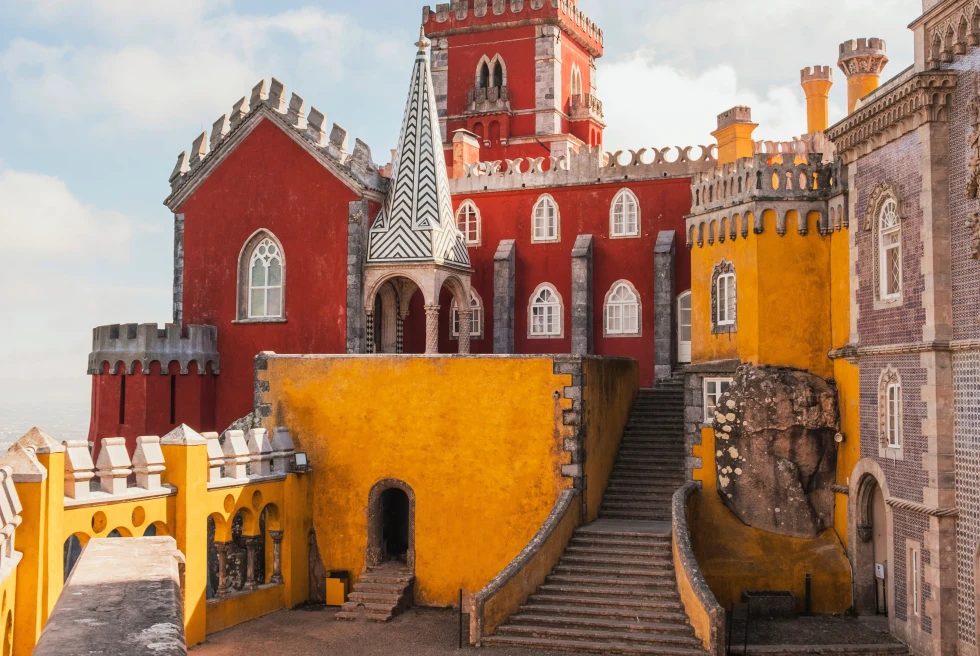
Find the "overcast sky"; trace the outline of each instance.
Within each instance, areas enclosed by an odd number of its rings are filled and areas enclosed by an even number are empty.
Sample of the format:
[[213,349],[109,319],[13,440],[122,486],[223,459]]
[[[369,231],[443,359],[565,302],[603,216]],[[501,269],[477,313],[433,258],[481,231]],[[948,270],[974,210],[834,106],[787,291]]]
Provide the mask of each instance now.
[[[396,143],[422,10],[415,0],[334,1],[311,0],[0,0],[0,80],[5,91],[0,107],[0,223],[3,229],[3,281],[0,297],[0,400],[19,404],[87,402],[89,385],[85,372],[93,325],[169,320],[172,268],[172,216],[162,204],[177,155],[261,78],[275,76],[372,148],[378,163]],[[878,36],[888,41],[887,78],[912,63],[912,38],[906,27],[921,11],[921,0],[669,0],[580,0],[580,5],[605,31],[606,56],[599,61],[598,96],[605,102],[607,150],[710,143],[716,114],[738,103],[752,106],[759,138],[788,139],[806,130],[799,70],[811,64],[835,65],[838,43],[849,38]],[[843,75],[836,71],[831,121],[842,118],[845,100]]]

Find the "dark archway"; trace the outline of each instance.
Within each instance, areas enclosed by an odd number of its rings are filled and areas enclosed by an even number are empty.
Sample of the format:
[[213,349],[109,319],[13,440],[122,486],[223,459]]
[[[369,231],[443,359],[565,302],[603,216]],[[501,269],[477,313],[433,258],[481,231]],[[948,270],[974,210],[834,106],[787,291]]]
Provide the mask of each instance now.
[[855,607],[859,614],[866,615],[885,615],[889,614],[888,601],[888,577],[891,573],[891,567],[889,562],[887,508],[885,502],[885,496],[875,476],[866,473],[860,480],[857,490],[856,507],[856,535],[852,537],[854,560],[852,564],[855,588]]
[[375,484],[369,493],[368,506],[368,538],[367,561],[368,566],[377,566],[387,561],[401,562],[414,572],[415,558],[415,496],[412,488],[402,481],[395,479],[384,479]]

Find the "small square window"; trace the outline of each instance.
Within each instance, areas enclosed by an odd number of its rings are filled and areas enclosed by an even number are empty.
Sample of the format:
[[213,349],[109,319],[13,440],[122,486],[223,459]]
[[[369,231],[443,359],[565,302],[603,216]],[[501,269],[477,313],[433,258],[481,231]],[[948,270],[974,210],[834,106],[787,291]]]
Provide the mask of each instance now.
[[705,423],[712,423],[714,420],[714,416],[719,399],[729,390],[732,380],[731,378],[706,378],[704,381],[704,419]]

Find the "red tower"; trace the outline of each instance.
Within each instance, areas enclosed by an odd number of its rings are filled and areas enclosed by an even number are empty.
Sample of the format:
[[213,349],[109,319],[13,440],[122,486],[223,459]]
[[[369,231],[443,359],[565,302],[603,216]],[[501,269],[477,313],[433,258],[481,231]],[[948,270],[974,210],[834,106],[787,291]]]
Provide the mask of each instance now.
[[462,128],[474,133],[482,144],[481,157],[486,160],[560,156],[582,147],[602,144],[602,105],[596,95],[595,60],[603,54],[603,32],[577,8],[576,0],[464,0],[422,10],[425,35],[432,40],[432,73],[446,148],[451,149],[453,132]]

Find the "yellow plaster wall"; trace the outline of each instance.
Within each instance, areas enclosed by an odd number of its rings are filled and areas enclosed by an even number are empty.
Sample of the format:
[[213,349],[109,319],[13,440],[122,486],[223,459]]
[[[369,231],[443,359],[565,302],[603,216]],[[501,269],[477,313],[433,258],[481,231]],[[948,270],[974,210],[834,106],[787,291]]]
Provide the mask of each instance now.
[[638,363],[634,360],[622,359],[590,359],[585,360],[584,368],[587,384],[584,391],[585,425],[585,469],[587,480],[586,496],[587,522],[596,518],[619,449],[620,441],[639,387]]
[[725,507],[717,493],[715,470],[715,438],[713,429],[702,428],[702,445],[694,447],[694,456],[702,458],[702,467],[694,472],[694,479],[703,482],[702,490],[691,496],[689,523],[693,547],[699,565],[711,590],[723,608],[731,608],[732,603],[741,602],[741,592],[755,590],[788,590],[796,594],[798,611],[803,611],[806,572],[812,575],[812,611],[818,613],[841,613],[851,606],[851,578],[850,567],[842,545],[834,529],[828,529],[814,540],[790,538],[746,526]]
[[424,605],[447,606],[457,602],[459,588],[472,592],[480,590],[526,546],[550,513],[560,492],[572,484],[559,470],[570,458],[562,449],[568,429],[562,425],[562,411],[571,408],[571,401],[562,398],[564,387],[571,385],[571,375],[555,375],[551,357],[304,357],[272,356],[259,378],[268,382],[274,417],[291,427],[298,450],[307,450],[313,470],[313,520],[323,564],[329,570],[349,570],[355,579],[364,572],[368,530],[367,503],[370,489],[381,479],[396,478],[410,486],[415,496],[416,601]]
[[679,595],[689,622],[694,630],[696,636],[701,640],[704,647],[709,653],[714,653],[712,641],[712,623],[711,618],[695,591],[693,584],[683,566],[678,545],[677,533],[672,533],[672,556]]

